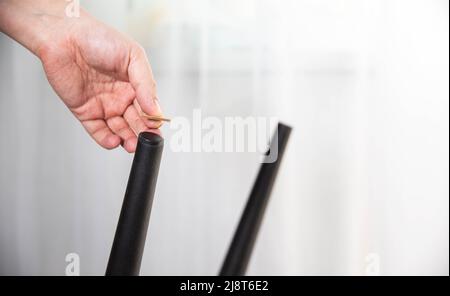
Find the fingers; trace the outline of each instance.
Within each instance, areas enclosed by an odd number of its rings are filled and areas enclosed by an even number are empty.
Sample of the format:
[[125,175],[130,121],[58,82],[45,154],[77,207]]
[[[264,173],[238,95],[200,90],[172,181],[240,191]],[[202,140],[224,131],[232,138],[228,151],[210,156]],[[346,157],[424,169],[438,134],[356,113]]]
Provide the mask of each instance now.
[[137,144],[137,137],[141,132],[148,131],[160,134],[157,128],[151,128],[146,124],[137,111],[134,105],[130,105],[126,110],[122,117],[118,116],[108,119],[107,124],[102,120],[96,120],[84,122],[85,127],[95,140],[103,147],[109,149],[115,148],[121,143],[125,150],[130,153],[135,152]]
[[101,146],[107,149],[113,149],[117,147],[122,142],[119,136],[114,134],[111,130],[106,124],[104,120],[99,119],[97,120],[93,120],[83,121],[82,123],[84,127],[95,141]]
[[135,152],[137,144],[137,137],[141,132],[148,131],[161,135],[160,131],[156,128],[149,128],[142,118],[141,118],[134,105],[130,105],[125,112],[123,117],[118,116],[108,119],[106,123],[103,119],[83,121],[82,124],[94,140],[102,147],[108,149],[113,149],[117,147],[122,143],[125,150],[130,153]]
[[138,134],[145,131],[149,131],[150,129],[146,124],[143,119],[142,119],[134,106],[135,105],[130,105],[126,110],[123,116],[125,120],[136,135],[140,135]]
[[149,120],[142,116],[143,112],[137,100],[135,99],[133,102],[133,104],[137,112],[147,126],[149,128],[154,129],[158,129],[162,126],[163,122],[161,121]]
[[135,97],[135,93],[131,84],[127,82],[115,81],[116,82],[106,83],[102,86],[108,90],[94,95],[88,98],[85,103],[80,106],[75,108],[71,108],[71,110],[77,118],[81,121],[97,119],[111,118],[117,116],[121,116],[128,105],[132,103]]
[[158,129],[162,123],[158,122],[151,122],[141,117],[134,104],[130,104],[127,108],[122,116],[117,116],[110,118],[105,122],[103,119],[89,120],[83,121],[82,124],[95,141],[101,146],[107,149],[113,149],[117,147],[122,143],[122,145],[127,152],[131,153],[135,152],[137,144],[137,137],[141,132],[148,131],[155,133],[160,134]]
[[162,113],[156,94],[156,84],[145,52],[140,46],[136,46],[132,52],[128,72],[129,79],[136,93],[137,100],[143,111],[149,115],[155,115],[160,116]]
[[127,152],[132,153],[135,151],[137,143],[137,138],[135,134],[131,129],[128,124],[123,117],[117,116],[107,120],[107,124],[114,133],[119,136],[122,140],[122,145]]
[[108,119],[107,123],[110,129],[118,136],[122,139],[122,144],[124,148],[127,152],[131,153],[135,152],[137,144],[137,136],[142,132],[147,131],[155,133],[161,135],[160,131],[156,127],[154,128],[150,127],[146,124],[144,119],[142,118],[134,105],[129,105],[125,111],[122,117],[118,116]]

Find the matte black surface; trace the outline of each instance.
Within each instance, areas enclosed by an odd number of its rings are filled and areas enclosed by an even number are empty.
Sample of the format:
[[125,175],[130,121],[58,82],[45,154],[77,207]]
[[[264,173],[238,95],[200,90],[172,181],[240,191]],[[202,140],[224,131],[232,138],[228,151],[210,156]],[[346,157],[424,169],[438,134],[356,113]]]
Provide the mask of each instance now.
[[[278,171],[291,131],[291,128],[280,123],[272,139],[270,147],[271,152],[278,150],[278,157],[276,161],[272,163],[263,163],[261,167],[255,182],[238,226],[219,275],[224,276],[238,276],[245,275],[246,270],[261,223]],[[278,148],[273,146],[278,144]]]
[[119,219],[106,272],[106,276],[134,276],[139,275],[140,268],[147,232],[153,200],[163,148],[164,141],[160,136],[147,132],[139,134],[138,142],[130,174],[124,199]]

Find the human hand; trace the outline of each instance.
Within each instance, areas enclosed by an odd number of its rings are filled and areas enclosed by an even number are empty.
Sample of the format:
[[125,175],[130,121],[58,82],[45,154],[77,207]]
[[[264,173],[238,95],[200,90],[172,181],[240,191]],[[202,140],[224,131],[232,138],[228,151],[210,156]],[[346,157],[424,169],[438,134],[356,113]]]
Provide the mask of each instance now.
[[[49,82],[57,94],[98,144],[107,149],[113,149],[121,144],[129,152],[135,152],[138,134],[143,131],[151,131],[157,133],[161,123],[148,120],[141,116],[142,111],[149,115],[162,116],[156,93],[156,85],[144,50],[137,43],[120,33],[96,20],[82,10],[80,18],[70,19],[59,15],[57,7],[52,7],[52,13],[43,12],[37,15],[36,26],[40,29],[29,33],[30,38],[19,37],[18,41],[25,45],[37,55],[41,60]],[[8,34],[14,37],[14,32]]]

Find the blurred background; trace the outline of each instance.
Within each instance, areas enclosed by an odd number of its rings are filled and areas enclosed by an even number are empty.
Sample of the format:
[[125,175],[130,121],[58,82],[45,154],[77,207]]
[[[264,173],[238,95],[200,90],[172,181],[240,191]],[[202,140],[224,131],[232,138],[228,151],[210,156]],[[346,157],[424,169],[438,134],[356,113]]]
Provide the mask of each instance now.
[[[204,116],[275,116],[295,128],[248,270],[249,275],[365,275],[372,257],[379,258],[379,273],[383,275],[449,275],[449,2],[444,0],[345,0],[340,1],[322,0],[152,0],[97,0],[80,2],[93,15],[138,40],[146,48],[158,84],[160,97],[166,115],[191,117],[193,108],[200,108]],[[23,48],[5,36],[0,37],[0,275],[64,275],[66,254],[74,252],[80,255],[81,275],[102,275],[105,271],[132,159],[124,150],[105,151],[95,144],[50,88],[38,60]],[[175,153],[166,148],[163,157],[141,273],[145,275],[213,275],[218,272],[258,169],[257,157],[239,153]],[[171,129],[164,128],[165,137],[170,139]]]

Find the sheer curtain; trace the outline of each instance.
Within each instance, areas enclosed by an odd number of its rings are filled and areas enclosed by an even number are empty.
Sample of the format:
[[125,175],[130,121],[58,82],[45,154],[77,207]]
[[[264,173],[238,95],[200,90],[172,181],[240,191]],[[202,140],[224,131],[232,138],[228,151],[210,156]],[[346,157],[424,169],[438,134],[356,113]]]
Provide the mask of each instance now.
[[[449,274],[448,111],[448,1],[425,1],[334,1],[216,0],[189,1],[99,0],[81,2],[92,14],[135,38],[146,48],[158,83],[159,95],[167,115],[191,117],[193,108],[200,108],[204,116],[275,116],[295,128],[249,267],[249,274],[304,275],[368,274],[368,261],[376,255],[380,274]],[[105,151],[94,144],[48,86],[38,60],[5,36],[0,36],[0,129],[2,136],[0,154],[0,274],[64,274],[66,253],[80,254],[82,275],[103,274],[106,265],[132,158],[123,151]],[[142,269],[144,275],[197,275],[214,274],[218,271],[258,168],[257,158],[240,153],[177,153],[165,149]],[[165,127],[165,137],[169,141],[173,131]]]

